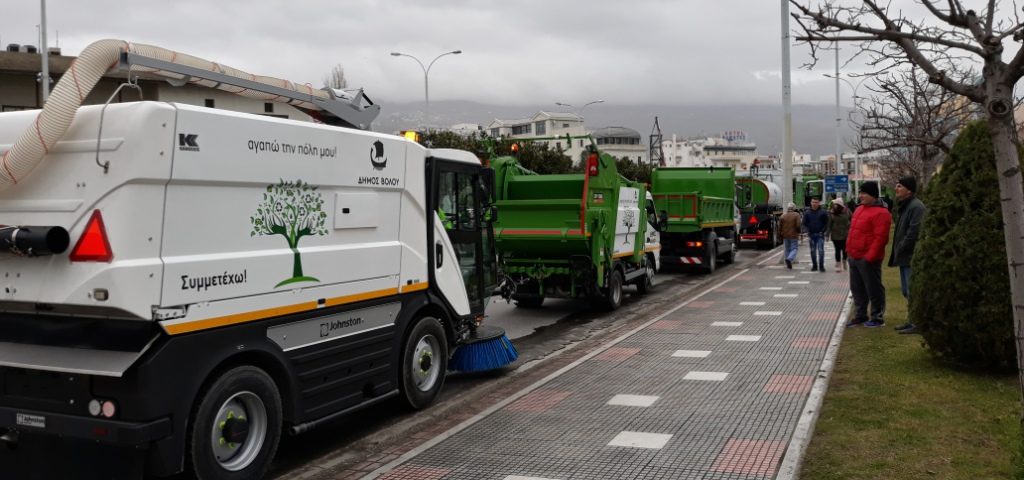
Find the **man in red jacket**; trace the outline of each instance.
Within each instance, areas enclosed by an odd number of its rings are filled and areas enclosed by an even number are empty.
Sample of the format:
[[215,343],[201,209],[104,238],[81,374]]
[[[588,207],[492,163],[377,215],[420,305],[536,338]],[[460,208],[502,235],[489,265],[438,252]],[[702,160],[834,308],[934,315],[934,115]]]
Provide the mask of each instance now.
[[[855,303],[855,318],[849,322],[848,327],[862,324],[866,327],[877,327],[884,326],[885,292],[882,282],[882,266],[888,241],[891,222],[891,215],[886,207],[879,199],[879,185],[875,182],[864,182],[859,189],[859,206],[854,213],[847,241],[847,251],[849,259],[850,287]],[[868,308],[869,302],[871,307],[870,318],[868,316]]]

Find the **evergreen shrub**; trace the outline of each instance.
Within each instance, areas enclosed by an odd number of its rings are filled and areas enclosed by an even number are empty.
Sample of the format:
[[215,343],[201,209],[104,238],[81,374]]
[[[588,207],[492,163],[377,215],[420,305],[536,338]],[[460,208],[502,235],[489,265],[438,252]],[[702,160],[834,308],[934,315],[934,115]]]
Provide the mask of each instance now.
[[928,209],[912,262],[910,321],[921,329],[926,346],[938,359],[958,365],[992,371],[1012,370],[1016,368],[1016,352],[1014,343],[1007,260],[993,146],[986,125],[979,121],[966,127],[955,143],[939,174],[930,183],[922,199]]

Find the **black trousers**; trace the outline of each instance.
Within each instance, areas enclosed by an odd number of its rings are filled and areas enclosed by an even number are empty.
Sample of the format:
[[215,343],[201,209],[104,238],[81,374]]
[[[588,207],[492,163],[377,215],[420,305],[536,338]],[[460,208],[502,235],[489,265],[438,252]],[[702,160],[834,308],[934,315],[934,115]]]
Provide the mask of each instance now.
[[839,262],[847,259],[847,254],[845,248],[846,244],[846,240],[836,240],[832,240],[834,246],[836,262]]
[[[855,321],[863,321],[868,319],[880,322],[884,321],[885,303],[885,291],[882,281],[882,262],[870,263],[863,259],[857,259],[849,258],[850,286],[855,305]],[[870,303],[870,317],[868,317],[868,309]]]

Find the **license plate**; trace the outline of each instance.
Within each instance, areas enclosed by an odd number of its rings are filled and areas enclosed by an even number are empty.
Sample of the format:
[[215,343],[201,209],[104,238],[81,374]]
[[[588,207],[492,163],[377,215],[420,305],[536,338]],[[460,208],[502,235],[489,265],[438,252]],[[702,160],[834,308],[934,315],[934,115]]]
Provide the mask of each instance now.
[[32,427],[39,428],[45,428],[46,420],[44,416],[18,413],[16,416],[16,424],[22,426]]

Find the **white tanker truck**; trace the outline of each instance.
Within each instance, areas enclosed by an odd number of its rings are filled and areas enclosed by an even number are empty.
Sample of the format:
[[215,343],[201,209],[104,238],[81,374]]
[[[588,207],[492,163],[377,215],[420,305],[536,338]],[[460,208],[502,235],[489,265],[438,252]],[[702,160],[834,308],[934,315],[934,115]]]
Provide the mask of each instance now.
[[779,230],[779,219],[783,212],[782,197],[782,190],[777,184],[762,178],[748,176],[746,177],[737,177],[737,202],[740,213],[739,235],[740,245],[755,245],[762,248],[772,248],[782,243],[781,234]]

